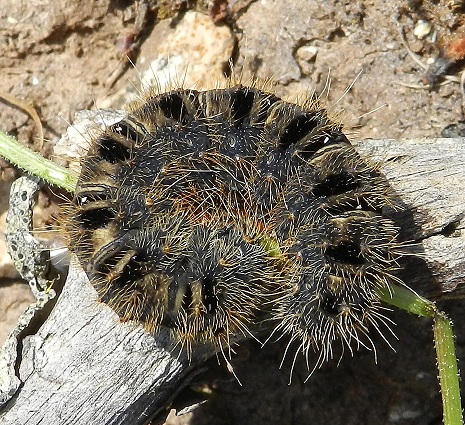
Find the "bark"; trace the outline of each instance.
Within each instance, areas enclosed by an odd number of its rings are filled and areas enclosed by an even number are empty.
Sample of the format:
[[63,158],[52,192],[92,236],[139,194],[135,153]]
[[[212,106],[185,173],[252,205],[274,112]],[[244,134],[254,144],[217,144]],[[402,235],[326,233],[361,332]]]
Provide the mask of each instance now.
[[[112,310],[97,301],[95,292],[81,268],[72,263],[66,283],[51,312],[50,307],[54,300],[38,302],[22,318],[0,353],[0,402],[4,404],[0,413],[0,424],[32,424],[51,425],[80,423],[91,424],[143,424],[169,406],[174,397],[208,356],[215,354],[206,347],[195,353],[190,364],[185,356],[173,350],[167,333],[161,332],[154,336],[133,325],[120,323]],[[405,141],[387,140],[368,140],[356,143],[356,147],[363,156],[376,163],[388,179],[407,211],[394,213],[396,219],[403,223],[403,237],[409,241],[409,249],[420,255],[405,257],[403,278],[407,284],[419,292],[433,298],[446,298],[464,295],[465,255],[465,237],[462,230],[465,207],[462,192],[465,181],[465,146],[461,139],[422,139]]]

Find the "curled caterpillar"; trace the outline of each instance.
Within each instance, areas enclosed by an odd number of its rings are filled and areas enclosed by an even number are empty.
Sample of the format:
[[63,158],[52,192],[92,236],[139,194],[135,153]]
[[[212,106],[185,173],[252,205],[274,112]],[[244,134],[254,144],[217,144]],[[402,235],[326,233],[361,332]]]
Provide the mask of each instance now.
[[379,172],[361,159],[343,133],[342,125],[331,119],[326,110],[313,101],[300,105],[289,103],[259,89],[241,86],[203,91],[180,89],[161,94],[149,92],[142,100],[133,105],[124,119],[110,126],[95,139],[82,165],[82,170],[72,204],[67,210],[64,224],[71,248],[77,255],[102,301],[110,306],[122,320],[140,322],[150,333],[162,326],[170,328],[175,341],[190,352],[195,344],[212,344],[218,347],[228,346],[239,334],[252,334],[259,323],[277,323],[273,331],[299,341],[304,354],[314,347],[320,354],[318,364],[331,357],[333,342],[338,340],[349,346],[385,321],[379,302],[378,290],[395,279],[397,238],[398,229],[385,213],[391,206],[390,188]]

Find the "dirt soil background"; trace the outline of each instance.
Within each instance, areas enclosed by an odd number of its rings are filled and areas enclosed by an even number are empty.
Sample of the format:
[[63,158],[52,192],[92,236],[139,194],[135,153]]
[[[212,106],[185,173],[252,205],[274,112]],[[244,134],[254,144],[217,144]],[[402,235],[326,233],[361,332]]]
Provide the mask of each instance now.
[[[245,81],[252,75],[276,81],[276,93],[291,100],[322,92],[328,106],[335,111],[342,110],[350,138],[394,138],[437,137],[447,125],[463,119],[463,98],[460,84],[439,78],[433,85],[425,85],[425,69],[411,57],[402,39],[426,66],[454,41],[464,36],[465,5],[463,1],[371,0],[359,1],[317,0],[218,0],[190,2],[175,0],[140,2],[116,0],[1,0],[0,5],[0,97],[6,94],[33,105],[39,113],[45,132],[45,142],[40,144],[33,122],[27,114],[7,101],[0,103],[0,128],[50,158],[53,146],[72,120],[77,110],[95,108],[120,108],[140,91],[142,80],[163,86],[169,81],[209,88],[224,80],[230,68]],[[441,424],[441,408],[430,321],[394,311],[390,316],[397,324],[395,330],[398,340],[391,338],[395,353],[377,336],[378,364],[374,362],[373,353],[365,349],[344,357],[338,367],[336,360],[326,364],[304,384],[307,373],[303,359],[298,358],[292,382],[288,385],[292,356],[278,369],[286,344],[282,341],[262,349],[252,342],[247,345],[248,358],[235,362],[235,370],[243,385],[228,377],[209,383],[210,401],[193,412],[179,418],[169,415],[168,423],[199,425],[253,424]],[[20,282],[2,243],[0,250],[0,344],[14,325],[19,314],[32,300],[28,286]],[[462,372],[465,346],[464,301],[455,301],[440,305],[454,318]],[[3,227],[10,184],[20,173],[3,162],[0,189],[0,214]],[[49,213],[56,208],[47,191],[40,195],[37,222],[42,228],[51,225]],[[127,53],[136,66],[130,66],[124,58]],[[459,80],[460,62],[452,74]],[[331,89],[323,92],[330,75]]]

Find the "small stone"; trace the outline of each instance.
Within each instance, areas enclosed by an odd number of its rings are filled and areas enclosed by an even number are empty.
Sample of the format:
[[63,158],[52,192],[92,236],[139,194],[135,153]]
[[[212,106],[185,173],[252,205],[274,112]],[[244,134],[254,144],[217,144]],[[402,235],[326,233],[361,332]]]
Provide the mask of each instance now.
[[216,26],[211,17],[194,11],[187,11],[179,23],[173,28],[171,23],[167,20],[159,23],[150,37],[144,44],[141,51],[140,60],[150,65],[142,72],[141,79],[144,86],[157,85],[164,87],[173,81],[182,82],[186,86],[193,84],[198,87],[215,85],[224,73],[232,54],[234,46],[234,37],[230,29],[226,26]]
[[304,46],[303,46],[297,50],[297,55],[298,59],[308,62],[310,62],[314,61],[317,55],[318,51],[318,46],[306,45]]
[[416,25],[413,31],[413,33],[417,38],[421,40],[425,38],[425,37],[429,35],[432,29],[432,26],[430,22],[422,20],[419,20]]

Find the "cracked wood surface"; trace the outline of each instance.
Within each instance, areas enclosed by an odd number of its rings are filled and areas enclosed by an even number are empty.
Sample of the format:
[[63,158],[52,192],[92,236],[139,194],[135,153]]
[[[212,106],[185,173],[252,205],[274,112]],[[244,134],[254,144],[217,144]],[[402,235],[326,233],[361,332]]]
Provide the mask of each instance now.
[[412,217],[398,217],[404,221],[404,231],[407,238],[418,244],[418,253],[428,267],[412,258],[407,263],[403,276],[407,284],[417,291],[430,298],[444,299],[465,296],[465,236],[464,229],[465,207],[463,190],[465,179],[465,144],[463,139],[439,138],[437,139],[389,140],[367,140],[355,143],[356,147],[365,158],[369,158],[379,164],[381,170],[403,202],[412,213]]
[[[63,289],[52,311],[42,310],[45,319],[37,313],[29,323],[29,318],[23,318],[22,330],[14,332],[3,348],[0,358],[0,394],[6,402],[0,411],[0,424],[40,424],[44,425],[73,424],[143,424],[156,413],[163,411],[194,369],[213,353],[204,350],[196,354],[190,366],[184,357],[173,355],[167,335],[163,333],[152,336],[139,327],[119,323],[115,314],[106,306],[97,302],[95,292],[80,267],[73,265]],[[354,143],[358,151],[371,161],[377,163],[404,204],[408,206],[411,214],[398,217],[405,222],[405,237],[415,243],[421,258],[407,257],[403,276],[407,284],[422,294],[434,298],[448,298],[465,295],[463,280],[465,273],[465,237],[463,233],[463,217],[465,209],[462,192],[465,179],[465,146],[462,139],[419,139],[402,141],[392,140],[367,140]]]

